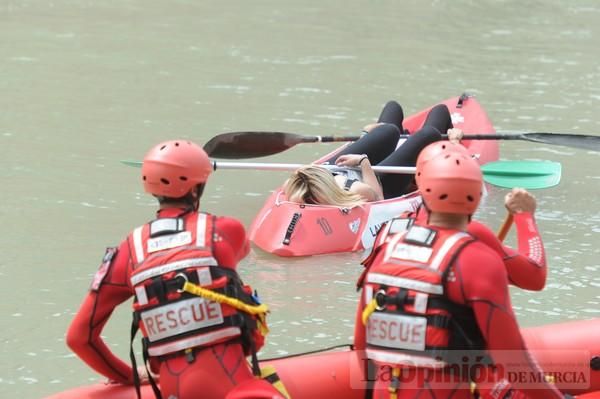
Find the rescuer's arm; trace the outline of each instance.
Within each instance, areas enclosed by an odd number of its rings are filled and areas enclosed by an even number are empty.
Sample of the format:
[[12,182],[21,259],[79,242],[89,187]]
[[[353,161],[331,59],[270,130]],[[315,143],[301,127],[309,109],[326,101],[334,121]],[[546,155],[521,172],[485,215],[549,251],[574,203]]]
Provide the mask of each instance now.
[[127,269],[129,262],[129,251],[125,240],[120,246],[117,252],[104,269],[100,269],[94,278],[92,285],[75,317],[72,321],[67,332],[66,339],[67,344],[75,354],[97,372],[111,380],[126,384],[133,384],[132,370],[129,364],[121,360],[110,350],[101,337],[102,331],[115,307],[132,296],[131,291],[127,283]]
[[[515,316],[513,312],[508,289],[508,281],[505,268],[500,258],[483,245],[476,243],[469,246],[461,252],[456,264],[456,279],[461,287],[464,302],[473,308],[476,320],[485,340],[487,348],[499,370],[521,372],[528,376],[542,376],[543,372],[526,347]],[[540,399],[563,398],[562,394],[552,385],[546,382],[544,378],[537,379],[529,377],[523,380],[511,381],[514,388],[522,391],[531,398]]]
[[[468,232],[496,252],[503,260],[508,276],[509,282],[518,287],[524,289],[537,291],[542,289],[545,285],[547,269],[543,253],[541,258],[533,256],[536,253],[530,249],[537,248],[538,241],[541,245],[541,239],[537,230],[530,230],[528,226],[535,226],[535,222],[532,223],[533,215],[526,213],[515,214],[515,222],[519,239],[519,252],[513,249],[504,245],[488,227],[477,221],[472,221],[468,227]],[[530,247],[529,242],[535,244]]]
[[250,251],[250,246],[245,229],[241,222],[236,219],[228,217],[217,217],[215,224],[214,255],[220,266],[228,267],[235,269],[239,261],[246,257]]

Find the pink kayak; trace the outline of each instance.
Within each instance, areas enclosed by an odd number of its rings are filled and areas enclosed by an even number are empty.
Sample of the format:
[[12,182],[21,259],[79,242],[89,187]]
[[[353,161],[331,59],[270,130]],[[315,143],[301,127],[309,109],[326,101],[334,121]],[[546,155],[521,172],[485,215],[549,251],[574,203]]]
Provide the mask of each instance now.
[[[417,209],[421,201],[420,197],[416,192],[401,197],[368,203],[351,209],[331,206],[301,204],[287,201],[280,187],[271,194],[251,224],[249,231],[250,240],[262,250],[281,256],[302,256],[342,252],[358,251],[371,246],[376,232],[382,223],[407,210]],[[442,102],[449,108],[454,126],[463,130],[464,134],[490,134],[496,132],[486,113],[476,99],[462,95]],[[475,155],[481,164],[498,160],[499,154],[499,146],[497,140],[466,140],[462,143]],[[431,106],[405,119],[404,126],[409,132],[415,132],[421,127]],[[317,163],[325,161],[343,148],[342,147],[320,159]]]
[[[523,334],[527,345],[533,353],[544,371],[562,392],[581,395],[578,399],[600,399],[600,341],[597,334],[600,329],[600,319],[568,322],[524,329]],[[297,399],[329,398],[364,399],[367,381],[365,373],[366,361],[361,352],[347,348],[339,350],[334,350],[311,354],[298,355],[274,360],[264,360],[260,364],[274,366],[281,380],[292,398]],[[68,390],[51,396],[46,399],[136,399],[134,386],[98,383]],[[142,398],[155,398],[150,385],[143,385],[142,390]],[[536,376],[527,376],[513,375],[508,378],[536,378]]]

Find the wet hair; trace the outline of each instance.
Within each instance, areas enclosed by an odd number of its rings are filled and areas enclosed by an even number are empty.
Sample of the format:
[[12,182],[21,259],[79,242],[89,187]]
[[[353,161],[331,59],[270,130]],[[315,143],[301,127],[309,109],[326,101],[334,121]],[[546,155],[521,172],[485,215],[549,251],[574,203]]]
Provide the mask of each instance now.
[[284,185],[283,190],[289,201],[309,204],[330,205],[348,207],[354,207],[365,203],[361,196],[342,189],[337,183],[332,173],[322,167],[314,165],[310,165],[301,168],[294,172]]

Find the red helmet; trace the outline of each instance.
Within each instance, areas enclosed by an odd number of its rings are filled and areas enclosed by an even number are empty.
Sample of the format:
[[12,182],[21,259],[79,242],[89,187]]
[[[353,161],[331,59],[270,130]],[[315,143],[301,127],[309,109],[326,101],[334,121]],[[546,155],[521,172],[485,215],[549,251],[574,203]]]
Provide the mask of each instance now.
[[185,196],[198,184],[205,183],[212,170],[212,164],[206,152],[198,145],[187,140],[173,140],[160,143],[148,151],[143,160],[142,173],[143,184],[146,192],[159,196],[178,198]]
[[416,164],[415,180],[418,187],[421,172],[424,165],[430,160],[438,155],[443,153],[446,154],[455,152],[469,156],[469,152],[463,145],[445,140],[441,140],[428,145],[420,152],[417,159]]
[[479,164],[467,154],[453,153],[442,153],[423,164],[419,187],[424,203],[430,211],[438,212],[470,215],[475,212],[481,199],[483,179]]

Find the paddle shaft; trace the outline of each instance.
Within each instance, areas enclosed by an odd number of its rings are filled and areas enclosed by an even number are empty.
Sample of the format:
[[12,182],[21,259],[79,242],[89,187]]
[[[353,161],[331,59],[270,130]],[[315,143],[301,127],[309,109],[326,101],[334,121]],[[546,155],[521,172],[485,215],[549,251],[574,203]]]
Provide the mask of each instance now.
[[[462,138],[464,140],[517,140],[538,141],[528,137],[527,133],[523,134],[505,134],[493,133],[487,134],[464,134]],[[296,145],[298,142],[305,143],[324,142],[322,143],[333,142],[347,142],[356,141],[363,136],[304,136],[294,135],[294,139],[297,139],[297,142],[291,142]],[[411,134],[400,134],[398,138],[403,139],[411,138]],[[442,138],[444,139],[448,139],[448,135],[443,133]]]
[[[209,156],[217,158],[235,159],[254,158],[277,154],[287,150],[298,144],[322,142],[324,143],[357,141],[367,133],[359,136],[312,136],[281,132],[253,131],[245,132],[232,132],[220,134],[212,138],[203,147]],[[540,132],[526,133],[489,133],[479,134],[464,134],[463,140],[522,140],[532,142],[578,148],[589,150],[600,151],[600,136],[551,133]],[[401,134],[398,139],[406,139],[411,135]],[[448,135],[442,135],[442,138],[447,139]]]
[[[264,134],[268,135],[269,133],[285,135],[290,135],[291,141],[290,139],[289,144],[294,145],[300,143],[310,143],[321,142],[325,143],[334,142],[350,142],[359,140],[362,136],[322,136],[318,135],[310,136],[304,136],[292,133],[274,132],[249,132],[257,135],[256,138],[261,139],[260,134]],[[528,134],[537,134],[535,133],[483,133],[481,134],[464,134],[462,138],[464,140],[514,140],[539,141],[535,139],[528,137]],[[400,134],[398,138],[403,139],[411,138],[411,134]],[[442,138],[444,139],[448,139],[448,135],[443,133]]]
[[513,217],[512,213],[508,213],[498,233],[498,238],[500,241],[504,241],[509,231],[513,221]]
[[[248,170],[288,171],[294,171],[307,165],[304,164],[284,163],[269,163],[247,162],[229,162],[213,161],[213,169]],[[408,174],[415,174],[415,167],[403,167],[381,166],[372,166],[372,169],[377,173]],[[318,166],[333,170],[348,169],[354,169],[358,171],[361,169],[355,168],[340,167],[335,165],[329,165],[319,164]]]
[[[539,141],[534,138],[528,136],[529,133],[519,134],[521,133],[486,133],[484,134],[464,134],[462,138],[464,140],[514,140]],[[338,142],[355,141],[361,138],[363,136],[303,136],[302,142],[312,143],[315,142]],[[411,134],[401,134],[398,138],[403,139],[411,138]],[[443,133],[442,138],[444,139],[448,139],[448,135]]]
[[[546,170],[546,175],[540,176],[544,178],[548,175],[552,175],[552,181],[545,179],[540,180],[537,171],[533,170],[530,174],[526,173],[526,169],[535,169],[535,165],[547,167],[548,162],[530,162],[528,168],[523,168],[523,162],[505,161],[496,162],[497,169],[486,170],[485,164],[482,168],[482,171],[485,181],[493,185],[501,187],[522,187],[526,189],[537,188],[546,188],[557,184],[560,177],[560,171]],[[271,163],[212,161],[213,169],[248,170],[287,171],[294,171],[301,167],[306,166],[305,164]],[[415,173],[415,167],[371,166],[376,173],[386,173],[411,174]],[[142,161],[121,160],[121,162],[127,165],[135,167],[142,167]],[[348,169],[354,169],[332,165],[327,165],[320,164],[318,165],[332,170]],[[506,178],[502,181],[498,181],[498,177],[504,174]],[[520,173],[514,173],[513,169],[518,169]]]

